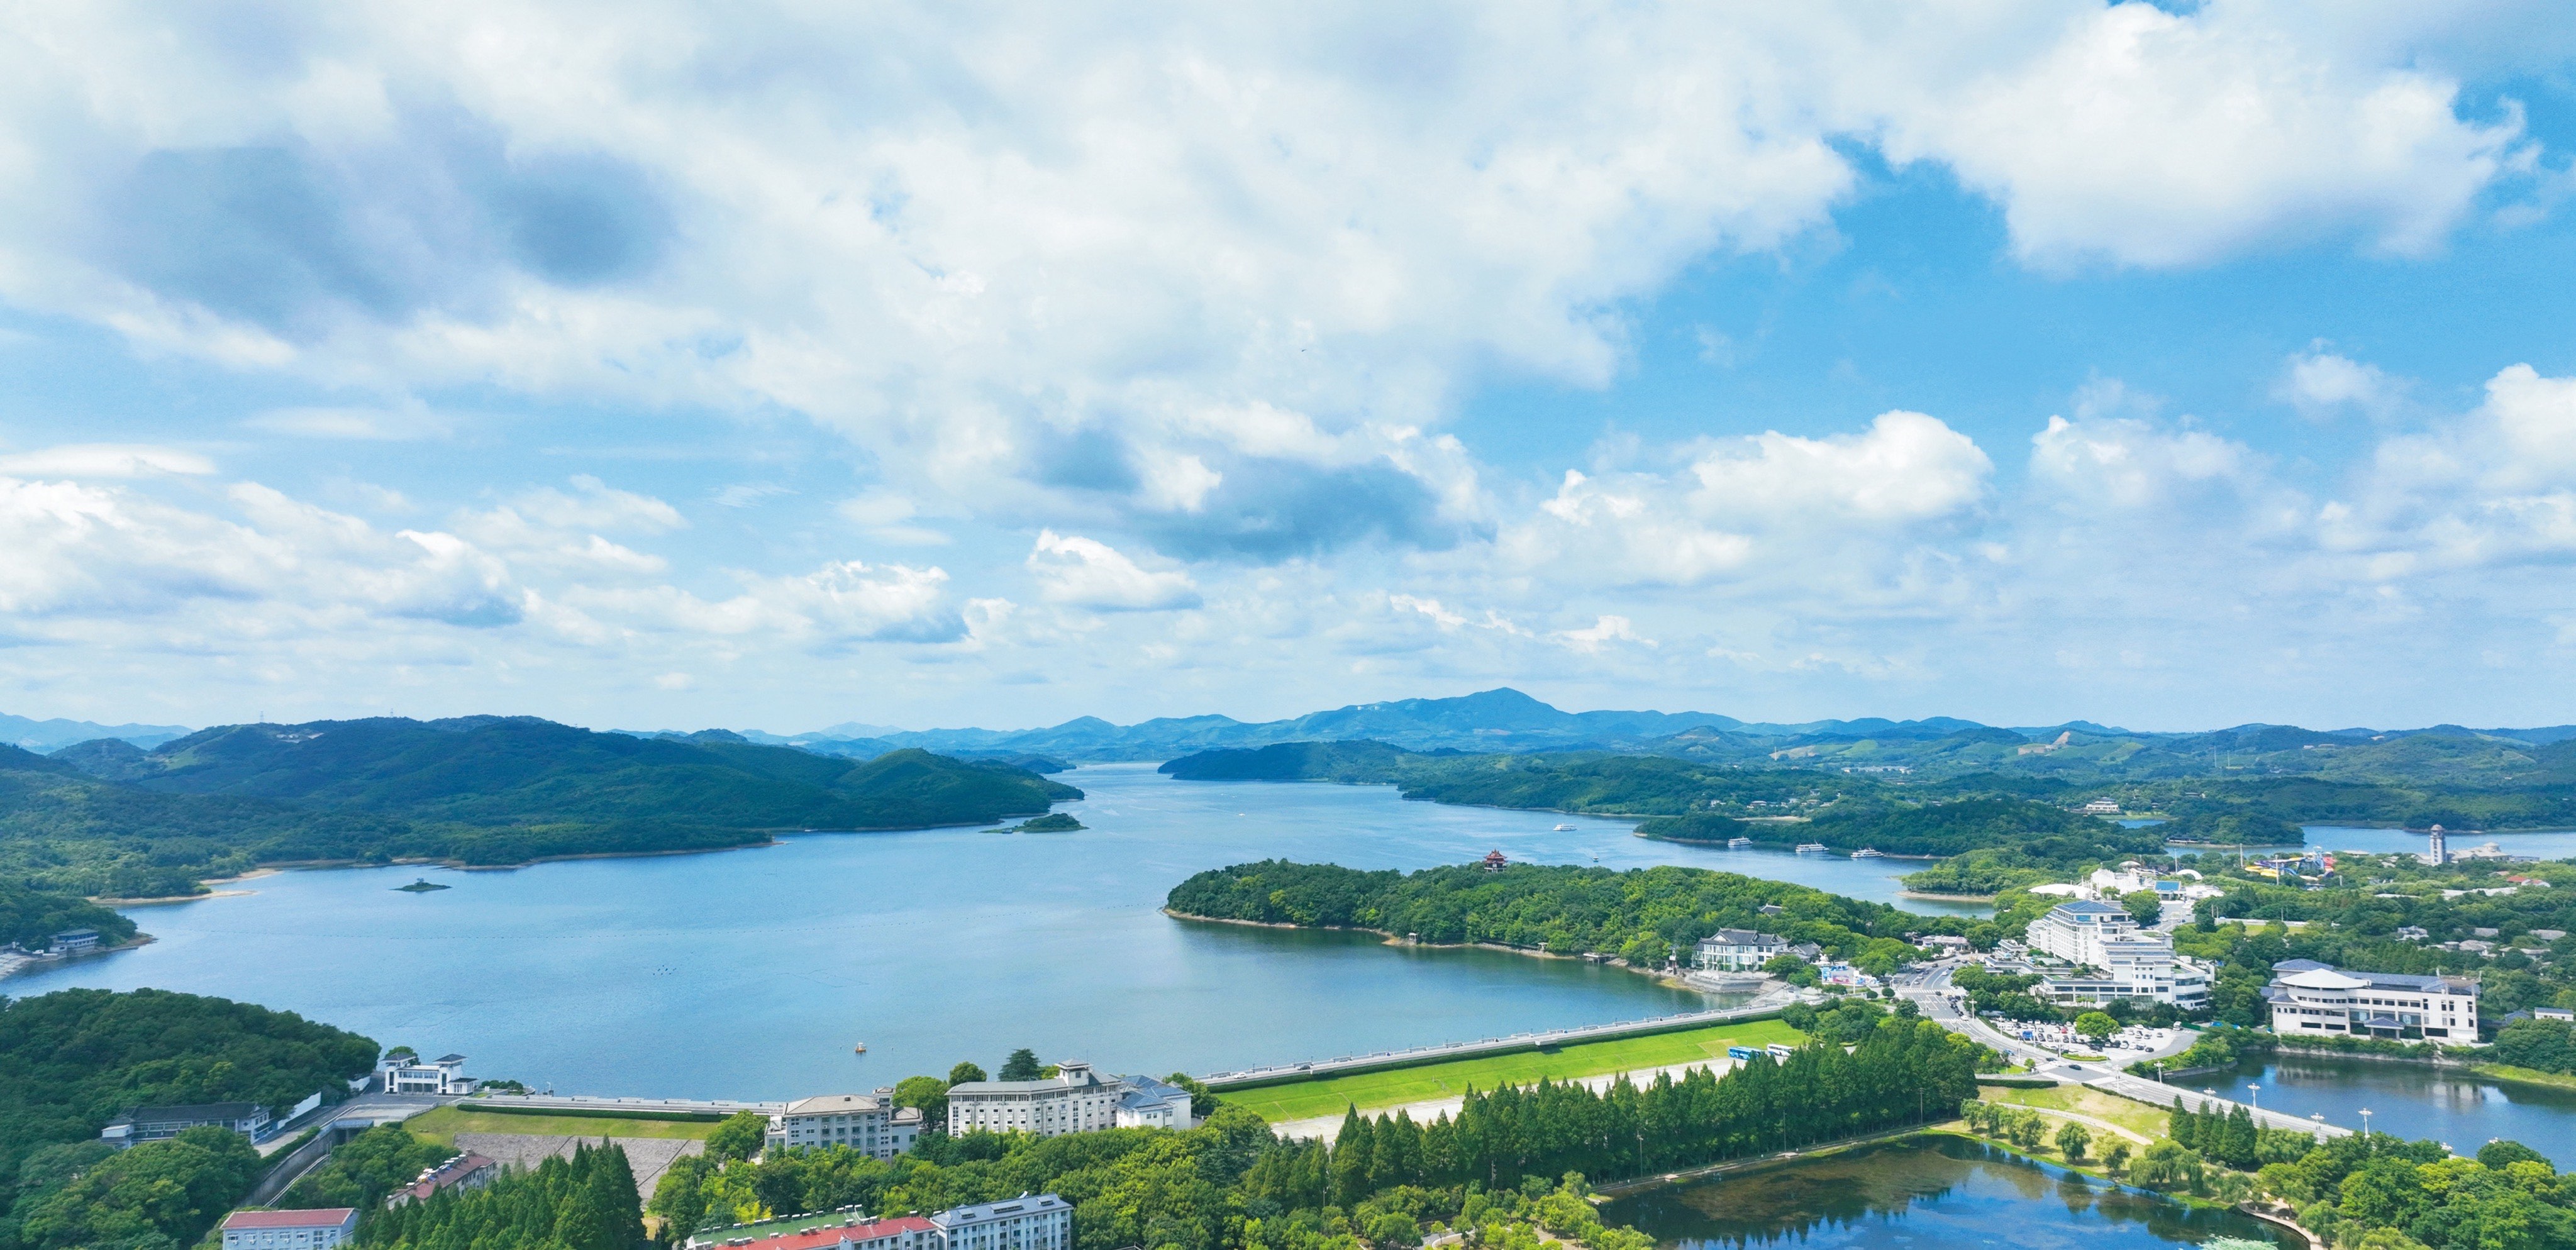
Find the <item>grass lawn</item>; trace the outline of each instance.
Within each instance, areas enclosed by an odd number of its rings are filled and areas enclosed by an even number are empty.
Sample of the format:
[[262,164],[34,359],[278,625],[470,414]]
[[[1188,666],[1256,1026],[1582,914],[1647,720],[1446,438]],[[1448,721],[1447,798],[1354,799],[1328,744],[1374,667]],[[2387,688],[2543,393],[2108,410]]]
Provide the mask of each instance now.
[[1777,1020],[1766,1020],[1566,1046],[1554,1052],[1523,1051],[1219,1093],[1225,1101],[1250,1109],[1273,1122],[1339,1113],[1350,1105],[1372,1109],[1463,1094],[1469,1083],[1480,1089],[1532,1083],[1543,1077],[1557,1079],[1645,1069],[1725,1057],[1729,1045],[1799,1044],[1804,1035]]
[[405,1122],[405,1128],[414,1135],[453,1147],[456,1133],[484,1133],[559,1136],[704,1139],[718,1127],[720,1122],[655,1120],[569,1115],[556,1116],[472,1111],[450,1106],[433,1109]]
[[2169,1108],[2161,1110],[2130,1099],[2081,1086],[2066,1085],[2040,1089],[1980,1088],[1978,1097],[1987,1102],[2070,1112],[2105,1121],[2141,1134],[2151,1139],[2164,1136],[2168,1126]]

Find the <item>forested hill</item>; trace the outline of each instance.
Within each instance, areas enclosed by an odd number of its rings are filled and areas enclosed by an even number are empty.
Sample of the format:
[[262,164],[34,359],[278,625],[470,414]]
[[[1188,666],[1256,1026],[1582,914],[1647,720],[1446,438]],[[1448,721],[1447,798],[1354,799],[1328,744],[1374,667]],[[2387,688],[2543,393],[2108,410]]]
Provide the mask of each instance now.
[[1442,943],[1490,942],[1563,954],[1599,953],[1659,967],[1669,952],[1725,927],[1757,928],[1810,942],[1876,969],[1890,969],[1913,954],[1902,933],[1939,930],[1950,919],[1918,916],[1802,886],[1722,872],[1669,866],[1624,871],[1570,866],[1514,865],[1494,873],[1475,866],[1431,868],[1407,874],[1273,860],[1200,872],[1169,891],[1166,908],[1177,915],[1313,927],[1365,928]]
[[0,748],[0,870],[87,893],[146,896],[186,892],[199,880],[273,862],[418,858],[505,865],[551,856],[705,849],[754,844],[780,829],[870,830],[978,823],[1042,813],[1082,792],[1015,767],[903,749],[863,762],[750,743],[650,739],[584,730],[531,718],[480,717],[431,722],[385,719],[211,728],[146,752],[121,743],[79,745],[52,759]]

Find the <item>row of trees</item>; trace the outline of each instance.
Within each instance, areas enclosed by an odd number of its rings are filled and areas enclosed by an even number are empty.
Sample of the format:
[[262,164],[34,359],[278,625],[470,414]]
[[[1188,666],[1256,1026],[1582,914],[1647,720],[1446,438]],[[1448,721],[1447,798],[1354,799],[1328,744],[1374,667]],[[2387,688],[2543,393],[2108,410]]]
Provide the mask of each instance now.
[[1247,1184],[1290,1205],[1351,1205],[1370,1193],[1396,1186],[1444,1187],[1472,1182],[1489,1189],[1517,1184],[1523,1177],[1575,1172],[1595,1176],[1633,1176],[1776,1150],[1949,1116],[1961,1098],[1974,1094],[1976,1048],[1930,1022],[1888,1020],[1851,1051],[1830,1043],[1804,1046],[1782,1064],[1758,1059],[1720,1077],[1695,1068],[1678,1081],[1666,1074],[1642,1088],[1622,1078],[1601,1094],[1573,1082],[1469,1092],[1455,1120],[1444,1114],[1424,1126],[1401,1112],[1390,1118],[1348,1114],[1331,1152],[1286,1150],[1264,1158]]
[[531,1172],[512,1172],[482,1189],[463,1192],[452,1190],[375,1215],[358,1230],[358,1245],[396,1250],[632,1250],[646,1238],[635,1178],[622,1148],[604,1143],[599,1147],[579,1146],[571,1159],[548,1158]]
[[[677,1236],[790,1213],[856,1206],[877,1213],[923,1212],[1031,1192],[1057,1192],[1075,1205],[1077,1250],[1143,1245],[1198,1250],[1243,1246],[1274,1250],[1355,1250],[1357,1237],[1392,1247],[1422,1221],[1503,1221],[1490,1245],[1541,1240],[1513,1221],[1529,1221],[1599,1247],[1611,1233],[1548,1205],[1572,1174],[1623,1176],[1802,1146],[1816,1141],[1948,1117],[1973,1089],[1978,1048],[1930,1023],[1890,1016],[1851,1050],[1826,1042],[1805,1047],[1783,1064],[1760,1059],[1720,1078],[1703,1071],[1642,1086],[1623,1081],[1598,1094],[1573,1083],[1471,1092],[1458,1115],[1420,1124],[1405,1116],[1349,1117],[1335,1146],[1280,1140],[1256,1114],[1221,1104],[1194,1130],[1123,1129],[1051,1137],[925,1134],[912,1152],[886,1161],[840,1147],[771,1150],[754,1159],[734,1144],[711,1141],[708,1156],[676,1160],[647,1207]],[[1609,1238],[1625,1250],[1644,1250],[1632,1234]]]

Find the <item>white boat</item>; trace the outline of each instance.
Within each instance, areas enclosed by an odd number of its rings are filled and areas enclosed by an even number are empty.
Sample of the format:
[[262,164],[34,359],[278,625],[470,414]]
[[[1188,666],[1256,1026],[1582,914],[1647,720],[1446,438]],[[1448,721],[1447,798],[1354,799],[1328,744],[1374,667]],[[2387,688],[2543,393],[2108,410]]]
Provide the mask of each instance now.
[[1884,854],[1870,848],[1863,848],[1852,853],[1851,858],[1857,859],[1866,858],[1882,858]]
[[1807,843],[1798,845],[1796,849],[1797,853],[1822,853],[1828,849],[1823,843]]
[[1728,849],[1743,849],[1751,847],[1753,843],[1752,838],[1739,836],[1730,839],[1727,844]]
[[1576,826],[1566,823],[1561,823],[1553,827],[1555,831],[1563,832],[1566,831],[1576,831]]

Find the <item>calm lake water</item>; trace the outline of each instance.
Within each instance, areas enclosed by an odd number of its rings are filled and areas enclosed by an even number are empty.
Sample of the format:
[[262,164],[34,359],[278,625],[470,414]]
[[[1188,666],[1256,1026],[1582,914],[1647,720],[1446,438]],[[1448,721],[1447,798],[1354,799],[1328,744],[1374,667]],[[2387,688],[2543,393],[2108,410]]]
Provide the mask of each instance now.
[[[1367,936],[1179,922],[1158,913],[1169,887],[1198,870],[1273,856],[1375,869],[1466,862],[1496,848],[1518,860],[1626,867],[1671,863],[1727,868],[1893,903],[1906,862],[1703,849],[1633,837],[1630,822],[1400,801],[1391,787],[1174,781],[1137,764],[1069,773],[1090,797],[1066,808],[1093,828],[1073,834],[1007,835],[971,830],[799,836],[777,846],[703,855],[573,861],[481,873],[403,868],[288,872],[245,883],[256,893],[132,911],[155,944],[0,983],[17,997],[69,986],[182,989],[284,1008],[428,1053],[465,1052],[473,1073],[590,1094],[776,1098],[872,1087],[972,1059],[991,1069],[1014,1046],[1127,1072],[1207,1071],[1699,1009],[1711,1000],[1624,971],[1487,951],[1390,948]],[[452,889],[414,894],[395,889],[423,875]]]
[[2227,1235],[2273,1244],[2293,1244],[2297,1239],[2235,1212],[2198,1210],[1958,1139],[1927,1136],[1685,1184],[1663,1187],[1615,1200],[1602,1210],[1605,1222],[1629,1224],[1679,1250],[1793,1243],[1816,1250],[1900,1246],[1912,1250],[1985,1250],[2005,1246],[2026,1250],[2157,1250]]
[[2561,1169],[2576,1169],[2576,1091],[2490,1081],[2453,1069],[2392,1062],[2295,1056],[2248,1063],[2234,1073],[2178,1078],[2175,1083],[2190,1088],[2216,1088],[2221,1096],[2245,1099],[2249,1082],[2262,1086],[2255,1096],[2264,1108],[2304,1117],[2322,1113],[2330,1123],[2359,1128],[2362,1108],[2373,1112],[2369,1126],[2375,1131],[2443,1142],[2459,1153],[2471,1155],[2488,1140],[2499,1137],[2518,1141],[2550,1157]]
[[[2302,827],[2307,845],[2330,850],[2349,850],[2383,854],[2398,852],[2424,853],[2428,847],[2428,835],[2398,829],[2317,825]],[[2492,841],[2509,854],[2534,856],[2543,859],[2563,859],[2576,857],[2576,831],[2554,831],[2546,832],[2454,833],[2447,835],[2447,848],[2455,853]]]

